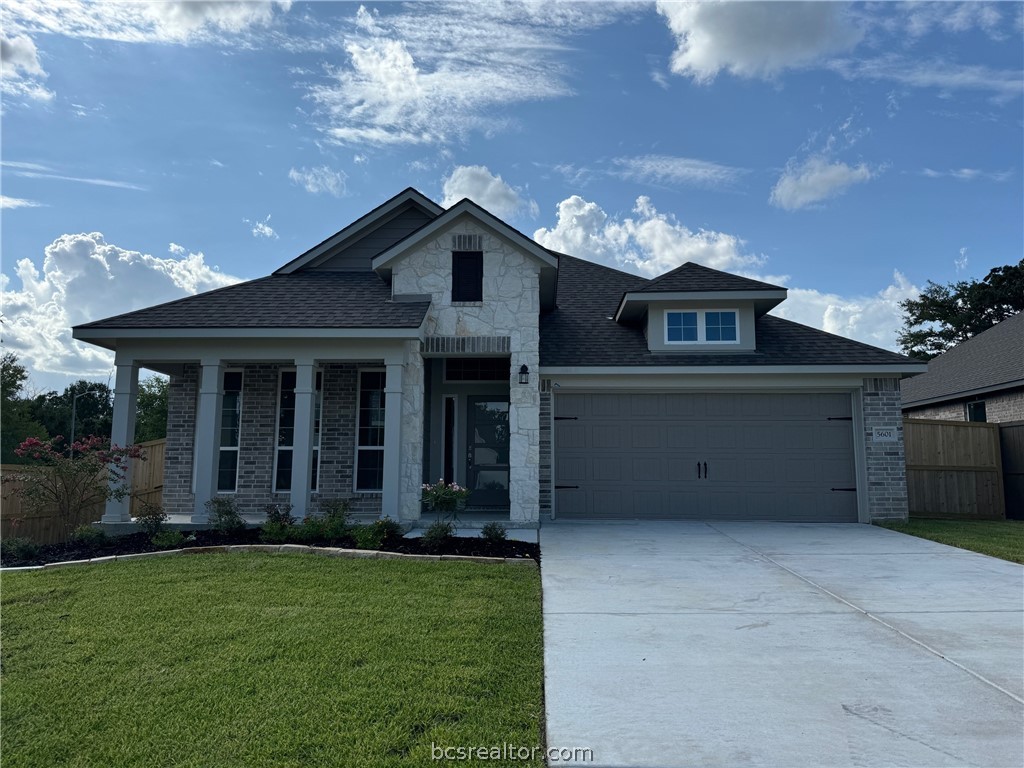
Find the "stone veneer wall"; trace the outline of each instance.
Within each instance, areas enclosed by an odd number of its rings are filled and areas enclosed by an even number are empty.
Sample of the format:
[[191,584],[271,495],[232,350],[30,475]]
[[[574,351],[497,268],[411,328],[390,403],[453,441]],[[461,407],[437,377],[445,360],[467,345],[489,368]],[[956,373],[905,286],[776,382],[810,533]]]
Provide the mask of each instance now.
[[[462,220],[436,238],[401,259],[393,266],[392,289],[395,295],[430,295],[432,303],[423,327],[426,336],[469,337],[508,336],[511,370],[516,373],[524,363],[531,372],[531,384],[520,386],[514,373],[510,385],[510,520],[536,521],[539,517],[540,469],[539,313],[539,264],[495,235],[468,220]],[[416,444],[417,457],[409,457],[405,452],[410,439],[422,440],[422,413],[423,373],[418,351],[410,349],[407,354],[403,400],[403,462],[402,515],[413,515],[413,477],[416,477],[415,506],[418,517],[419,499],[418,485],[422,474],[422,456]],[[483,248],[483,302],[451,302],[451,268],[452,234],[480,234]]]
[[[260,516],[269,502],[289,503],[289,493],[272,493],[279,371],[283,366],[261,364],[244,366],[238,485],[234,495],[243,515]],[[318,492],[311,497],[313,501],[339,498],[348,499],[354,514],[380,515],[381,494],[353,494],[357,373],[360,367],[380,367],[378,363],[324,365],[321,449]],[[168,406],[169,414],[164,476],[163,507],[170,514],[192,515],[195,503],[192,489],[193,440],[199,377],[197,365],[186,365],[183,375],[170,377]]]
[[986,420],[991,423],[997,423],[1024,420],[1024,390],[979,395],[975,397],[931,405],[905,412],[906,418],[966,421],[966,410],[965,406],[966,402],[984,401],[986,408]]
[[[906,519],[908,515],[908,506],[899,379],[892,378],[864,379],[862,398],[869,515],[871,520],[884,519]],[[899,437],[896,442],[873,442],[873,431],[875,427],[896,428]]]
[[550,382],[547,382],[548,390],[542,389],[540,395],[540,427],[539,448],[540,462],[539,466],[540,486],[539,506],[541,515],[550,517],[552,513],[552,470],[553,458],[552,431],[553,401],[550,389]]
[[423,473],[424,422],[425,418],[424,401],[425,384],[424,361],[420,353],[418,341],[406,341],[405,346],[405,363],[402,368],[402,403],[400,449],[399,519],[403,521],[420,519]]

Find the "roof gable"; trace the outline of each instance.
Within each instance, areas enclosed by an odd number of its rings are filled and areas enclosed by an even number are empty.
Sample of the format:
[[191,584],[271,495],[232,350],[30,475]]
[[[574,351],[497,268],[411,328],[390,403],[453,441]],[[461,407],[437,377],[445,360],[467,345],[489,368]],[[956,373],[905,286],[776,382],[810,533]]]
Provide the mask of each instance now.
[[639,292],[700,292],[723,291],[785,291],[784,287],[716,270],[694,262],[686,262],[678,267],[648,282]]
[[1024,386],[1024,311],[1004,320],[930,361],[927,372],[903,383],[903,406],[917,406],[1010,387]]
[[[424,215],[429,221],[444,212],[443,208],[413,188],[409,187],[372,210],[338,232],[276,270],[274,274],[287,274],[321,265],[346,249],[356,244],[406,212],[414,210],[422,215],[417,221],[417,225],[423,221]],[[397,235],[401,239],[407,232],[403,231]]]

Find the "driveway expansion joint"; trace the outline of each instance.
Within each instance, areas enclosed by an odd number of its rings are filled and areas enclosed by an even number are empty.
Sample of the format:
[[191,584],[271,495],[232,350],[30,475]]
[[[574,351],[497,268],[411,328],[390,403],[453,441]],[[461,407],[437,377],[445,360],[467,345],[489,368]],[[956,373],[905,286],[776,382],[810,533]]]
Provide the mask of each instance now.
[[[818,583],[777,561],[770,555],[746,544],[709,523],[707,525],[718,533],[755,554],[759,557],[801,580],[832,598],[848,606],[864,616],[903,637],[921,648],[996,690],[1020,704],[1024,704],[1024,699],[962,664],[950,658],[943,653],[881,618],[880,613],[870,612]],[[883,613],[906,613],[893,611]]]

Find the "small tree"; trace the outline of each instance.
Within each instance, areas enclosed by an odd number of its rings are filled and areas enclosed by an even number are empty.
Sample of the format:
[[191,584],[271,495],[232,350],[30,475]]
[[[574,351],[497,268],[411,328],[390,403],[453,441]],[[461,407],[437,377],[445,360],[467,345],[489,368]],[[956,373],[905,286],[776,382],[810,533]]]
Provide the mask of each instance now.
[[18,456],[33,463],[35,468],[5,476],[4,481],[20,481],[16,493],[20,496],[27,511],[35,512],[50,508],[57,512],[66,530],[71,531],[77,512],[113,499],[122,500],[129,492],[129,459],[145,460],[142,449],[135,445],[124,447],[110,446],[108,440],[94,435],[72,443],[70,458],[61,445],[65,440],[61,435],[45,441],[32,437],[26,440],[14,451]]

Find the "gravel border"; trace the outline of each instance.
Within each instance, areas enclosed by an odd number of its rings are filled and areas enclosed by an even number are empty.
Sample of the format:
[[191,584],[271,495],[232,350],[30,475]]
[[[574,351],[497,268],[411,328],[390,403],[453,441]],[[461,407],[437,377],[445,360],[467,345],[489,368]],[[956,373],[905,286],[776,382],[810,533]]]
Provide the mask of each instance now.
[[100,557],[89,559],[48,563],[44,565],[0,568],[0,573],[62,568],[142,558],[239,552],[259,552],[271,554],[311,554],[329,557],[356,559],[385,559],[431,561],[457,561],[483,564],[538,565],[534,558],[505,558],[478,556],[411,554],[372,550],[363,550],[328,547],[318,547],[290,544],[276,545],[232,545],[184,548],[172,550]]

